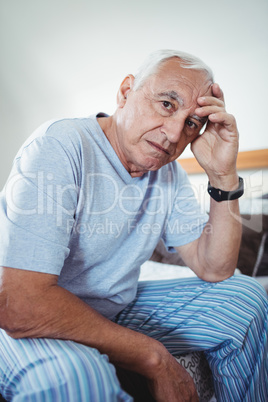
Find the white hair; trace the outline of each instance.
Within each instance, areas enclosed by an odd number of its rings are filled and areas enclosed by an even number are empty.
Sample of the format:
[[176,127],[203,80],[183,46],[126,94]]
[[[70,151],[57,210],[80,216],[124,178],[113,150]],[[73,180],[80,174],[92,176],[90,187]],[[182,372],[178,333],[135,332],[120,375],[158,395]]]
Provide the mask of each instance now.
[[175,50],[167,49],[163,49],[151,53],[140,67],[135,75],[135,79],[133,89],[134,91],[141,87],[148,78],[155,73],[156,73],[160,65],[167,60],[175,57],[179,59],[181,67],[190,69],[199,70],[203,71],[207,76],[208,79],[214,82],[213,73],[211,69],[204,62],[198,58],[190,54],[183,52]]

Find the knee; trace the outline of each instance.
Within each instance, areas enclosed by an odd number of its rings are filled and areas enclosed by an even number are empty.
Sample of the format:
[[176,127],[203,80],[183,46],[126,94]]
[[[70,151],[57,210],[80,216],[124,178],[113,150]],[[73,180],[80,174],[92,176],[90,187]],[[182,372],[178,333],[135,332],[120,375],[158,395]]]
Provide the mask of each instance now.
[[251,295],[255,300],[255,296],[258,300],[258,298],[262,299],[267,300],[267,295],[265,290],[263,287],[255,278],[241,274],[239,274],[233,276],[225,281],[229,281],[230,278],[231,282],[238,289],[240,293],[244,293],[247,295]]
[[56,351],[52,356],[40,359],[27,368],[27,373],[22,377],[17,385],[17,397],[16,401],[21,401],[28,397],[38,398],[38,396],[53,395],[54,400],[77,401],[85,402],[90,401],[94,402],[101,401],[116,401],[127,400],[124,392],[121,388],[114,368],[109,362],[106,356],[100,354],[97,350],[70,342],[66,342],[68,346]]
[[116,372],[114,366],[109,363],[108,359],[105,355],[101,355],[96,349],[87,348],[87,354],[76,350],[62,359],[60,363],[62,373],[64,373],[64,381],[61,381],[60,388],[64,383],[64,387],[67,390],[68,398],[61,400],[97,401],[106,401],[104,400],[118,401],[122,400],[121,397],[122,391],[118,380],[116,376]]
[[262,285],[254,278],[248,276],[242,275],[235,275],[225,281],[228,287],[230,292],[233,292],[234,300],[237,304],[237,308],[241,308],[241,316],[243,311],[247,314],[252,314],[257,316],[263,319],[267,319],[268,309],[268,301],[266,292]]
[[[267,339],[264,335],[267,331],[268,303],[266,293],[263,288],[254,278],[242,275],[236,275],[218,283],[212,291],[218,301],[218,303],[215,309],[213,319],[215,320],[213,324],[214,328],[214,336],[217,331],[220,341],[224,341],[224,348],[220,351],[225,355],[233,351],[242,350],[245,346],[245,342],[249,344],[254,350],[258,350],[261,339]],[[216,330],[218,323],[219,325],[219,331]]]

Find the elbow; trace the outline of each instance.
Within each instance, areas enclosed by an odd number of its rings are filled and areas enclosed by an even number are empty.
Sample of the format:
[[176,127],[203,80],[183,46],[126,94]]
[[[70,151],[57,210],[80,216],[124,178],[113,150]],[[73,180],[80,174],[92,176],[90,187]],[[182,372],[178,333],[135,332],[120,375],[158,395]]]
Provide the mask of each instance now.
[[226,265],[216,266],[211,267],[207,266],[205,268],[201,270],[201,274],[197,276],[203,280],[207,282],[212,282],[216,283],[217,282],[221,282],[233,276],[234,275],[236,266],[235,265],[225,264]]
[[205,281],[210,282],[221,282],[233,276],[235,272],[237,266],[238,256],[238,252],[233,252],[233,251],[225,254],[224,258],[219,258],[215,253],[212,258],[207,258],[207,256],[204,258],[199,258],[198,264],[199,262],[198,268],[196,272],[199,278]]
[[21,334],[21,329],[17,322],[18,321],[15,314],[11,314],[6,308],[3,312],[3,309],[0,309],[0,317],[1,315],[0,322],[0,328],[4,330],[9,336],[15,339],[21,337],[23,337],[19,335]]
[[0,328],[7,332],[12,331],[12,326],[13,321],[8,307],[8,299],[3,291],[2,293],[1,291],[0,298]]
[[0,328],[4,330],[10,337],[15,338],[16,338],[17,327],[15,323],[15,322],[7,311],[2,312],[4,311],[1,308],[0,311],[0,317],[1,315],[0,322]]
[[22,324],[21,320],[17,319],[16,315],[11,317],[3,317],[5,318],[0,320],[0,328],[4,330],[7,334],[9,336],[14,339],[29,337],[32,335],[30,330],[29,325]]
[[30,323],[29,317],[26,317],[22,306],[17,305],[17,303],[13,304],[10,300],[1,297],[0,304],[0,328],[4,330],[9,336],[15,339],[26,337],[27,332],[29,331],[29,327]]
[[234,272],[233,273],[225,274],[226,275],[220,274],[211,274],[211,273],[204,275],[199,279],[205,280],[203,281],[214,283],[221,282],[228,279],[229,278],[233,276]]

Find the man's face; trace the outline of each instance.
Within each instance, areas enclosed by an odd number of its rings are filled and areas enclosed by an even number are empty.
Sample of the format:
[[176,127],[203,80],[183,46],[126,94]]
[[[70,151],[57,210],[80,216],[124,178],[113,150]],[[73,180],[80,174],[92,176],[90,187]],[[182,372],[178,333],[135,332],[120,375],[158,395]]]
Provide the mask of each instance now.
[[133,91],[131,77],[127,78],[122,89],[122,100],[119,104],[116,116],[116,136],[117,140],[114,147],[122,163],[134,178],[151,170],[156,170],[179,157],[187,145],[197,137],[205,121],[195,114],[195,110],[198,106],[197,99],[205,95],[212,95],[211,88],[211,83],[201,71],[182,68],[178,59],[172,59],[162,64],[156,75],[151,76],[140,89]]

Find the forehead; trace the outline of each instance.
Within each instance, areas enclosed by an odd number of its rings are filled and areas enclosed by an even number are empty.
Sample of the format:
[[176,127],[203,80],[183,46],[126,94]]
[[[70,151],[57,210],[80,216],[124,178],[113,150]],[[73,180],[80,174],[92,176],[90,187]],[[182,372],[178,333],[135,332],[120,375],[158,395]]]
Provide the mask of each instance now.
[[167,91],[173,94],[175,99],[177,94],[179,103],[185,103],[185,101],[196,99],[201,96],[211,96],[212,92],[211,88],[212,82],[208,78],[204,71],[191,69],[182,67],[178,58],[173,58],[161,64],[155,74],[148,78],[147,83],[151,91],[156,95],[158,95]]

